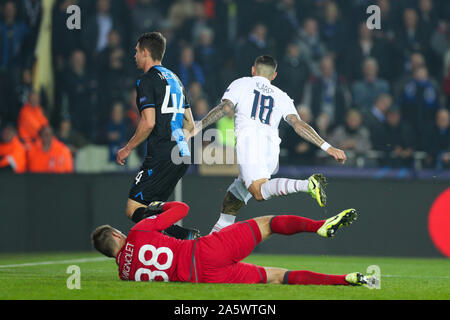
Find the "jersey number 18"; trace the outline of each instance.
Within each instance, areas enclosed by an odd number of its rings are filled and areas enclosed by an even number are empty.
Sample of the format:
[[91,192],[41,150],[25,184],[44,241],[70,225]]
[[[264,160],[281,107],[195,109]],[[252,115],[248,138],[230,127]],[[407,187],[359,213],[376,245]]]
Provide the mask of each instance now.
[[274,104],[274,100],[272,96],[261,95],[260,91],[254,90],[255,97],[252,110],[251,117],[254,121],[258,117],[259,119],[263,124],[270,125],[271,116],[273,111]]

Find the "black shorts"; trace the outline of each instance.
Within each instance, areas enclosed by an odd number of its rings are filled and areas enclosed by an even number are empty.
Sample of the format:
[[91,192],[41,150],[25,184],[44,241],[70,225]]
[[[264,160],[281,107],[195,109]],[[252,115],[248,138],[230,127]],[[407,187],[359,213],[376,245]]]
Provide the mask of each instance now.
[[129,194],[129,199],[136,201],[145,205],[149,205],[152,201],[167,201],[174,190],[178,182],[186,172],[189,166],[189,164],[184,163],[177,165],[170,160],[157,160],[147,159],[136,176],[130,191]]

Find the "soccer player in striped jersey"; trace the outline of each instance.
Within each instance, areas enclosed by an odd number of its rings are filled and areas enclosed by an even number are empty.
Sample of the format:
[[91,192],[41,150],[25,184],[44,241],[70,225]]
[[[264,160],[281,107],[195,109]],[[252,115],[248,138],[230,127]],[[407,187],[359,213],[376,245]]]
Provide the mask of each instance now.
[[[190,157],[190,152],[182,130],[191,130],[194,126],[193,118],[183,85],[177,76],[170,70],[161,65],[166,47],[166,39],[158,32],[144,33],[138,40],[135,58],[137,67],[145,72],[137,81],[137,103],[141,116],[138,126],[134,135],[124,147],[117,152],[117,163],[123,165],[133,149],[137,148],[140,144],[146,141],[147,145],[147,154],[142,166],[138,173],[130,190],[125,214],[136,223],[153,214],[147,206],[154,201],[166,201],[172,193],[176,185],[188,169],[190,161],[184,161],[180,164],[175,164],[172,160],[172,153],[174,149],[182,158]],[[176,226],[169,226],[168,233],[178,238],[182,239],[195,236],[196,231]]]

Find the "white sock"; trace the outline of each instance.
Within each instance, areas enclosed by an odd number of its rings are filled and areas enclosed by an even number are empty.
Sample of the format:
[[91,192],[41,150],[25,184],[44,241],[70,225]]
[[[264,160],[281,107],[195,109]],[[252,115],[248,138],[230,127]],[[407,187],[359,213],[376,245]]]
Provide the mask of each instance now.
[[218,232],[224,228],[230,225],[234,224],[236,217],[237,216],[226,214],[221,213],[219,219],[213,228],[211,232],[211,233],[216,232]]
[[273,179],[268,181],[261,186],[261,193],[264,199],[267,200],[275,196],[284,196],[295,193],[304,192],[308,192],[308,188],[309,180],[294,180],[283,178],[279,179]]

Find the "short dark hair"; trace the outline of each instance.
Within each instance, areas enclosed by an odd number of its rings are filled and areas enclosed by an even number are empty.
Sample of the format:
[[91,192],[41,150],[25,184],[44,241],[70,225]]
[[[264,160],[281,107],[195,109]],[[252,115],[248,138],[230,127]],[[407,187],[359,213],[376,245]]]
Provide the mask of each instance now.
[[261,64],[264,65],[271,67],[275,70],[277,69],[278,64],[276,60],[276,59],[269,55],[264,55],[256,58],[254,65],[254,66],[261,65]]
[[162,61],[165,53],[166,47],[166,40],[164,36],[159,32],[148,32],[150,33],[145,33],[139,37],[138,42],[140,51],[141,50],[147,49],[150,53],[153,60]]
[[114,257],[113,253],[116,245],[111,234],[117,230],[108,225],[104,225],[97,228],[92,232],[91,237],[91,241],[95,249],[105,255],[109,257]]

